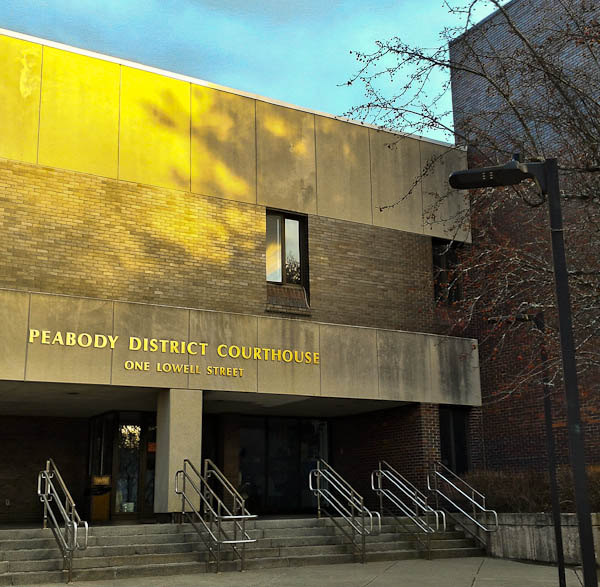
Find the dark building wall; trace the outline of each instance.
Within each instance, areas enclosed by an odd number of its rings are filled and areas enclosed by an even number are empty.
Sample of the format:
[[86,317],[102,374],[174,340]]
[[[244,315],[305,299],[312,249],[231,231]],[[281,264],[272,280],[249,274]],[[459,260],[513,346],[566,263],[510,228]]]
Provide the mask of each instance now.
[[[265,246],[265,207],[5,160],[0,160],[3,212],[0,218],[0,253],[4,261],[0,279],[0,287],[254,314],[266,313]],[[302,319],[375,327],[434,332],[431,238],[399,231],[315,216],[308,217],[311,312]]]
[[423,491],[426,487],[426,477],[430,463],[435,460],[440,460],[439,407],[433,404],[412,404],[398,408],[362,414],[355,416],[335,419],[331,421],[331,430],[332,450],[330,456],[331,464],[367,501],[368,505],[378,508],[378,500],[370,486],[371,472],[377,468],[379,460],[385,460],[401,474]]
[[[569,150],[569,142],[559,118],[570,114],[560,106],[561,99],[557,100],[554,86],[544,81],[542,73],[528,63],[534,59],[521,41],[518,34],[523,34],[535,49],[562,68],[561,74],[575,78],[592,99],[599,97],[597,54],[593,54],[593,45],[575,40],[587,25],[592,32],[595,21],[600,17],[600,4],[584,0],[570,0],[558,3],[551,0],[514,0],[503,7],[507,15],[518,31],[513,31],[502,14],[497,11],[450,43],[450,59],[456,63],[464,63],[466,67],[453,70],[451,77],[454,126],[472,139],[476,136],[472,129],[479,129],[477,134],[483,134],[505,154],[520,150],[525,139],[521,123],[507,103],[484,77],[470,74],[470,70],[485,71],[519,110],[539,151],[526,154],[529,156],[558,156],[562,150]],[[566,31],[567,25],[576,32],[571,35]],[[479,62],[474,56],[474,51],[480,58]],[[576,15],[577,25],[572,15]]]
[[[472,461],[493,469],[523,469],[548,470],[541,382],[524,383],[516,390],[506,393],[515,371],[520,371],[524,357],[531,357],[536,369],[540,360],[540,336],[531,332],[494,353],[497,340],[485,340],[480,331],[471,331],[469,335],[479,338],[483,410],[480,421],[482,455]],[[488,73],[497,74],[496,81],[517,106],[529,127],[536,152],[522,152],[523,156],[559,157],[574,157],[581,142],[564,133],[574,125],[561,124],[561,99],[537,78],[529,60],[523,68],[514,61],[523,47],[501,13],[496,12],[450,44],[450,57],[455,62],[464,61],[473,68],[485,67]],[[567,10],[592,24],[600,15],[600,3],[581,0],[558,3],[547,0],[514,0],[504,5],[509,18],[528,39],[591,96],[598,91],[598,67],[587,45],[570,39],[565,26],[573,21]],[[482,166],[480,151],[499,153],[500,162],[505,162],[513,151],[523,151],[524,131],[506,102],[484,78],[459,69],[452,72],[452,94],[455,128],[466,136],[472,148],[469,166]],[[583,424],[585,428],[586,456],[590,464],[600,464],[600,373],[588,363],[583,373],[580,362],[579,382]],[[547,242],[547,249],[537,251],[539,258],[550,266],[551,254],[545,209],[526,212],[530,217],[526,223],[516,222],[518,211],[505,207],[508,213],[495,221],[496,228],[513,242]],[[565,232],[569,269],[581,267],[576,255],[595,255],[592,233],[578,228],[577,223],[589,214],[568,198],[563,204],[564,225],[571,228]],[[569,461],[564,388],[560,375],[554,381],[552,397],[555,441],[559,464]],[[595,311],[586,313],[584,302],[575,313],[575,337],[579,343],[590,331],[577,328],[577,323],[586,328],[596,321]],[[541,300],[535,298],[546,284],[540,283],[524,301],[534,304]],[[556,316],[546,310],[546,323],[556,325]],[[588,342],[590,351],[597,348],[597,337],[591,335]],[[471,47],[483,58],[479,64],[473,59]],[[554,294],[544,294],[544,301],[551,306]],[[571,280],[572,300],[578,295]],[[474,217],[474,234],[476,238],[478,226]],[[500,68],[500,60],[509,65]]]
[[[23,521],[42,522],[43,508],[37,495],[37,475],[45,466],[46,458],[53,458],[81,514],[86,511],[84,496],[87,477],[89,424],[88,419],[0,416],[0,444],[2,455],[0,459],[0,522]],[[6,505],[8,499],[10,505]]]

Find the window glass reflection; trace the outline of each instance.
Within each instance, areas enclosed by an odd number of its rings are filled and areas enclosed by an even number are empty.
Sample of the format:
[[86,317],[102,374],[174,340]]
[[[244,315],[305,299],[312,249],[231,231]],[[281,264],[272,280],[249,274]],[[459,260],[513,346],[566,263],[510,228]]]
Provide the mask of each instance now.
[[288,283],[301,284],[300,245],[300,224],[298,220],[285,218],[285,248],[286,256],[285,260],[286,282]]
[[121,424],[118,429],[118,470],[116,484],[116,511],[120,513],[132,513],[138,511],[138,486],[140,466],[139,452],[140,448],[141,426],[128,424]]
[[267,281],[282,282],[282,273],[281,260],[282,262],[281,222],[282,218],[279,216],[267,215],[266,234],[266,277]]

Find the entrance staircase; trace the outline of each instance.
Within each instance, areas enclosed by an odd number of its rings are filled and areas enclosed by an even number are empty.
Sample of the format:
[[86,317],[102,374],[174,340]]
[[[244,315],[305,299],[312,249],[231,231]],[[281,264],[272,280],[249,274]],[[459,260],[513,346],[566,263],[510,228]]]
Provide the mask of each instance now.
[[[190,524],[140,524],[132,525],[96,526],[89,528],[88,549],[75,552],[72,572],[74,581],[108,580],[134,577],[200,573],[214,571],[214,563],[207,564],[208,554],[204,543]],[[245,569],[286,567],[359,562],[360,557],[332,519],[298,518],[262,519],[247,522],[247,533],[257,541],[246,545]],[[67,572],[63,570],[62,556],[50,529],[11,529],[0,531],[0,586],[66,582]],[[403,526],[403,519],[386,518],[382,520],[381,533],[367,538],[367,561],[401,560],[426,556]],[[484,552],[460,531],[445,531],[431,535],[431,558],[481,556]],[[232,551],[223,550],[221,564],[222,571],[234,571],[239,569],[239,560],[233,560]]]

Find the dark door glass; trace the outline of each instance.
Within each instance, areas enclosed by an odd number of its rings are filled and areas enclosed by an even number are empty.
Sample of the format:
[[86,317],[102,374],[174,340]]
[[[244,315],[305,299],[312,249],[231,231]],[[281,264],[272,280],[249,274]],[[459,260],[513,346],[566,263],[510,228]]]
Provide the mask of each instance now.
[[241,484],[240,491],[246,499],[247,509],[252,513],[260,513],[264,511],[266,492],[266,441],[265,418],[256,418],[249,417],[241,419],[240,428],[240,468]]
[[299,508],[299,488],[300,478],[299,463],[300,441],[300,424],[298,420],[287,418],[268,418],[268,438],[267,501],[268,510],[274,513],[292,512]]
[[146,451],[145,452],[144,475],[143,493],[144,497],[143,504],[143,511],[146,513],[152,513],[154,509],[154,498],[156,455],[156,426],[154,414],[148,414],[152,417],[147,418],[147,426],[144,434]]
[[440,424],[440,443],[442,463],[459,475],[467,472],[468,468],[467,425],[468,411],[462,408],[458,408],[449,406],[445,406],[439,408]]
[[139,511],[139,498],[138,493],[140,473],[140,450],[142,427],[138,424],[120,423],[117,430],[117,469],[115,477],[115,513],[135,513]]
[[308,480],[310,471],[315,468],[319,458],[328,460],[327,431],[327,423],[323,421],[314,419],[301,420],[300,459],[300,470],[301,474],[300,483],[300,508],[303,510],[309,510],[316,507],[316,498],[308,487]]

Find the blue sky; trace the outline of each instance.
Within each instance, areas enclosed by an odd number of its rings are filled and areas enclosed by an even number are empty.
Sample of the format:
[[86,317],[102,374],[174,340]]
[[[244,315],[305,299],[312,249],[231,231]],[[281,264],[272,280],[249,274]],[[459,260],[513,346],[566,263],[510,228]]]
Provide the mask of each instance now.
[[441,0],[306,0],[299,2],[280,0],[101,0],[1,0],[0,5],[0,27],[134,61],[312,109],[339,115],[362,102],[363,94],[359,86],[348,87],[343,85],[357,68],[350,50],[372,51],[375,40],[397,36],[409,42],[430,46],[438,44],[438,32],[451,22]]

